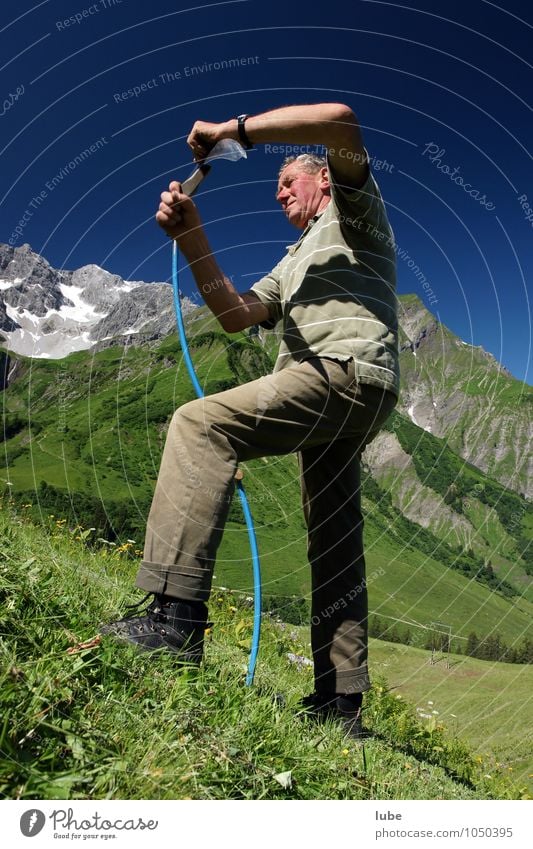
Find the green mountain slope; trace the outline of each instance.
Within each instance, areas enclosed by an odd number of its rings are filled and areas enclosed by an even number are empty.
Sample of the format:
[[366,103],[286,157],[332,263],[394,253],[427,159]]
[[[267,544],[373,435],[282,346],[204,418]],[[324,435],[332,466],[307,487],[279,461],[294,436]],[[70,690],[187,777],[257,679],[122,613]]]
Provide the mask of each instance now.
[[402,390],[400,409],[422,428],[429,428],[434,435],[445,438],[453,451],[511,489],[531,496],[533,492],[532,412],[533,408],[533,388],[512,377],[491,354],[464,342],[432,315],[415,295],[400,296],[400,318],[403,351],[401,356]]
[[[368,470],[364,487],[370,600],[373,613],[387,622],[412,625],[422,642],[427,632],[416,628],[443,621],[462,642],[473,629],[481,637],[498,631],[507,644],[516,644],[526,633],[533,610],[527,554],[533,527],[531,507],[521,496],[505,488],[459,458],[446,443],[422,431],[407,418],[397,415],[368,458]],[[5,415],[2,476],[6,490],[38,520],[47,523],[49,514],[96,531],[90,533],[140,548],[168,420],[174,408],[194,397],[174,335],[145,346],[78,353],[59,361],[11,359],[9,387],[3,393]],[[295,457],[271,458],[245,465],[245,480],[258,530],[266,595],[306,597],[310,589],[305,550],[305,530],[299,504],[298,472]],[[228,337],[202,309],[189,316],[188,329],[193,355],[205,392],[216,391],[271,371],[274,335]],[[251,583],[247,538],[238,504],[234,504],[216,568],[217,583],[249,592]],[[393,450],[400,451],[402,466],[397,465]]]

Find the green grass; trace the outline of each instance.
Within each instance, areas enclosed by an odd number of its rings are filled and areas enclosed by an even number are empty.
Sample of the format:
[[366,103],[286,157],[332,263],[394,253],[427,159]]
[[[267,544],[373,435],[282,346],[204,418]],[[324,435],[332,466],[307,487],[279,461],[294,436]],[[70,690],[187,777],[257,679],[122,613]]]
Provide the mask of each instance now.
[[[416,718],[415,710],[388,692],[385,683],[375,687],[368,699],[364,720],[375,736],[362,745],[345,739],[335,725],[316,726],[296,715],[296,700],[313,686],[309,669],[299,669],[288,661],[287,652],[306,652],[295,630],[266,617],[255,687],[243,686],[251,626],[251,609],[231,593],[214,594],[209,612],[216,623],[206,649],[206,664],[197,672],[178,670],[171,657],[151,658],[105,640],[94,640],[99,623],[115,616],[131,598],[135,563],[115,550],[88,550],[75,538],[81,534],[57,519],[48,533],[5,509],[0,522],[0,616],[2,665],[0,699],[4,721],[0,743],[0,792],[7,798],[119,799],[454,799],[530,798],[522,785],[498,774],[489,779],[466,745],[437,726],[429,728]],[[290,772],[286,787],[275,777]],[[273,696],[280,691],[286,699],[283,706]]]
[[529,666],[483,661],[452,654],[449,670],[444,660],[430,665],[430,652],[411,647],[395,645],[378,640],[370,640],[371,670],[386,677],[391,690],[404,696],[426,713],[438,712],[438,719],[472,745],[488,772],[511,772],[520,783],[527,784],[533,791],[533,732],[530,721],[533,686],[533,669]]

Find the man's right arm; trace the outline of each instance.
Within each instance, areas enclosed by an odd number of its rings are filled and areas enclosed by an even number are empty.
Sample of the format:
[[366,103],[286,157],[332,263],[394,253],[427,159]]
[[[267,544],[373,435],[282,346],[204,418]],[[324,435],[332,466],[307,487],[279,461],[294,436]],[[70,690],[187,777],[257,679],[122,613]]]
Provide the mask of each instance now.
[[270,314],[268,307],[252,292],[240,293],[234,287],[230,279],[225,276],[212,253],[205,233],[200,230],[194,243],[184,249],[184,254],[195,279],[198,289],[206,304],[216,317],[225,331],[231,333],[240,331],[246,328],[269,320]]
[[218,320],[225,331],[232,333],[269,320],[271,315],[269,309],[253,292],[239,293],[230,281],[223,273],[214,257],[195,205],[187,195],[182,194],[180,183],[172,182],[169,187],[169,191],[162,193],[160,206],[155,218],[158,223],[172,239],[176,240],[193,273],[198,289],[206,304]]

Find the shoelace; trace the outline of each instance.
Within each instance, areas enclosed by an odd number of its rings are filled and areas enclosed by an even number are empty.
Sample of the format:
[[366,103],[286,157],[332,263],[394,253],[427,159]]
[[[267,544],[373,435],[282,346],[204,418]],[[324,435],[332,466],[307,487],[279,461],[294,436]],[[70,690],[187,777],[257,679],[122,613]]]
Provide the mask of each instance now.
[[[150,617],[156,620],[165,622],[168,619],[164,609],[165,605],[162,604],[159,597],[152,592],[148,592],[145,596],[136,603],[126,606],[126,613],[123,619],[128,619],[133,618],[139,614],[142,607],[152,595],[153,599],[145,608]],[[202,620],[191,620],[191,624],[195,624],[204,628],[204,630],[213,629],[214,625],[212,621],[203,622]]]
[[148,604],[146,606],[146,612],[152,614],[160,614],[162,611],[162,607],[156,595],[150,592],[148,592],[141,600],[133,604],[126,606],[126,613],[124,618],[132,618],[140,612],[140,608],[147,602],[149,598],[153,596],[153,600]]

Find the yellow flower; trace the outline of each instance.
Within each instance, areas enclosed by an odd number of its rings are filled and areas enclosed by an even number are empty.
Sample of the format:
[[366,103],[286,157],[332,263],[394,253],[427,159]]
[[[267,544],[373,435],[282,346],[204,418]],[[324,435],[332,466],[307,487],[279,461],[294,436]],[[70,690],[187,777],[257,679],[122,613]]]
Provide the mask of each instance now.
[[345,748],[345,749],[342,750],[342,754],[344,755],[348,755],[349,754],[349,750]]

